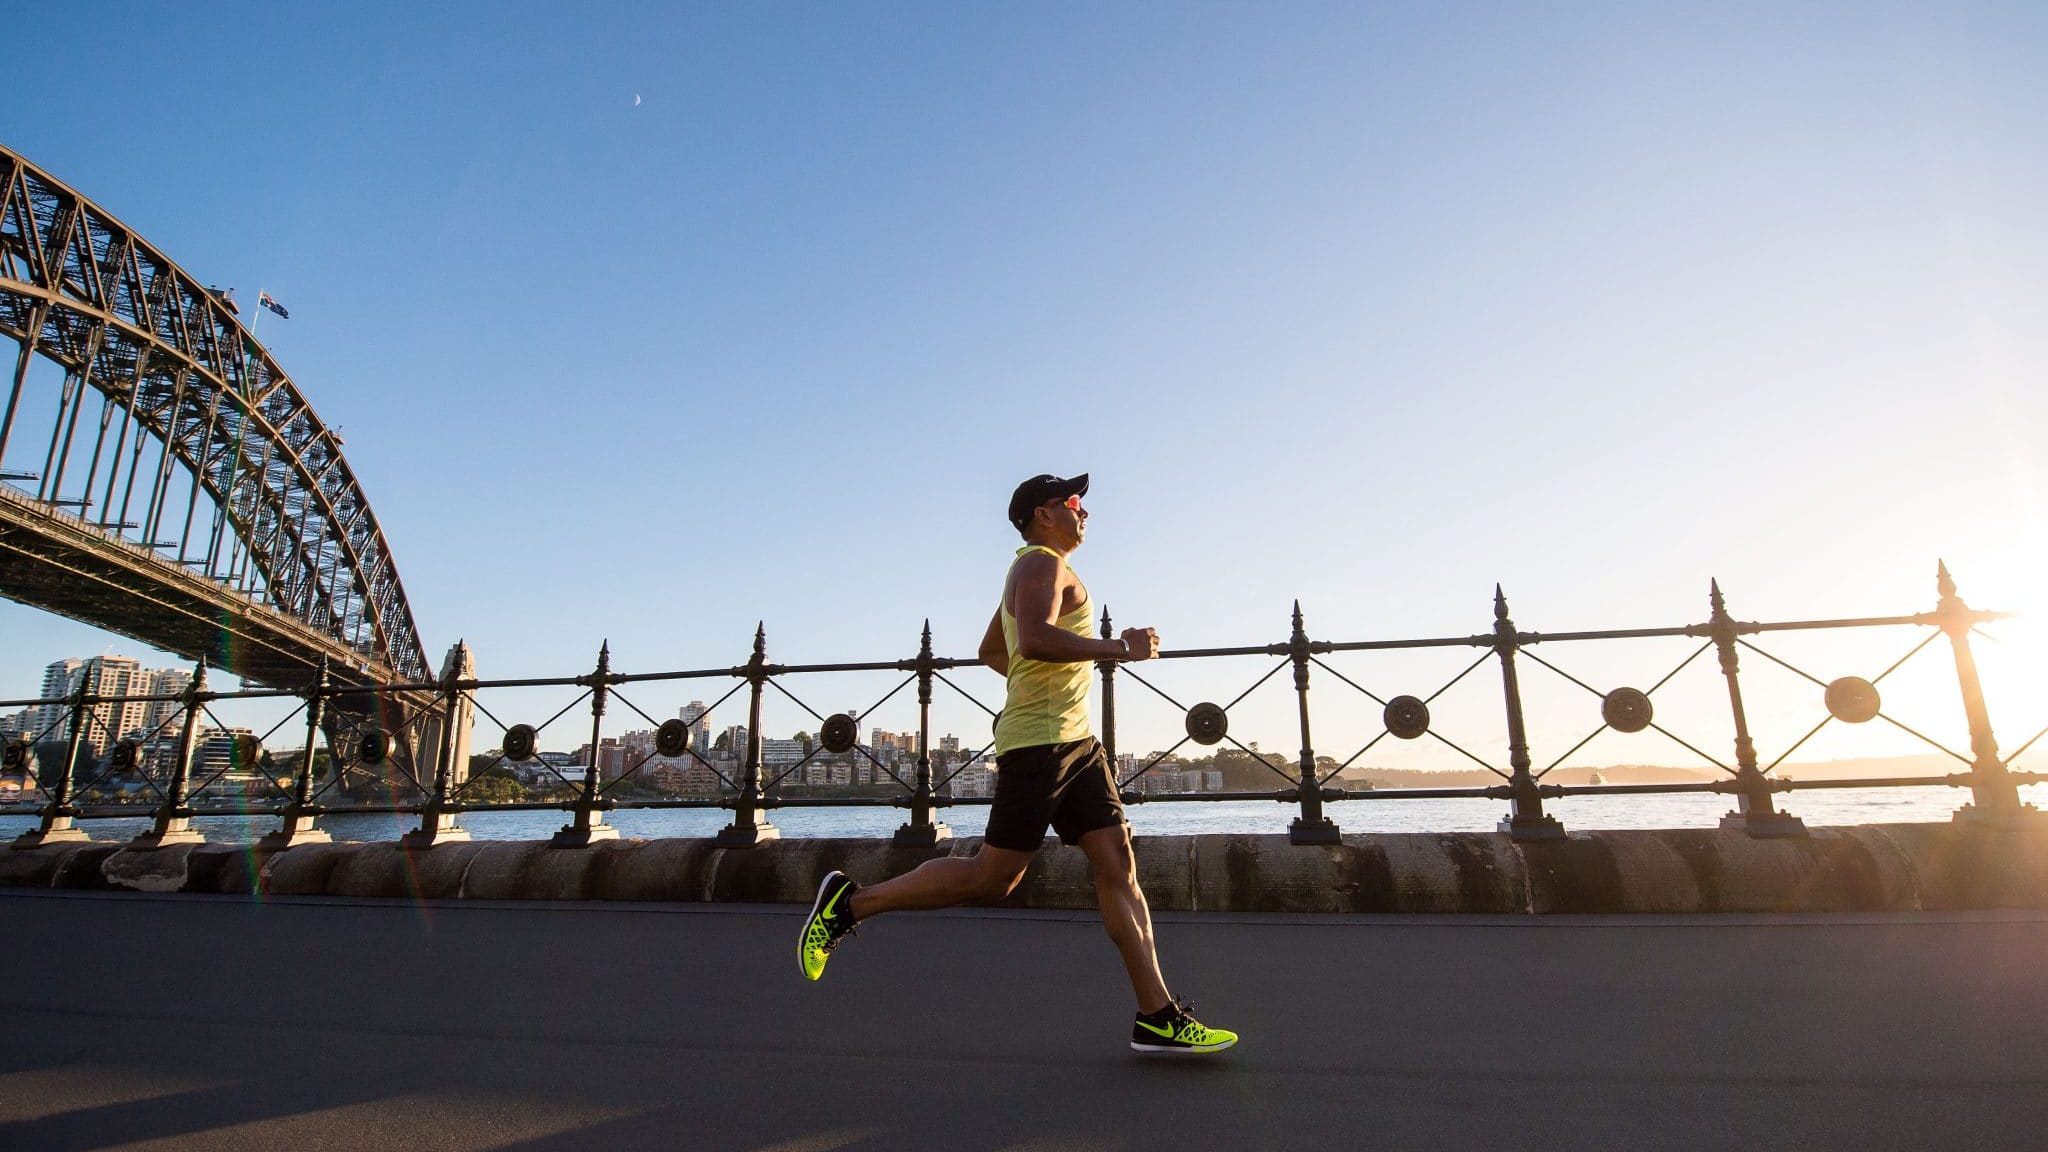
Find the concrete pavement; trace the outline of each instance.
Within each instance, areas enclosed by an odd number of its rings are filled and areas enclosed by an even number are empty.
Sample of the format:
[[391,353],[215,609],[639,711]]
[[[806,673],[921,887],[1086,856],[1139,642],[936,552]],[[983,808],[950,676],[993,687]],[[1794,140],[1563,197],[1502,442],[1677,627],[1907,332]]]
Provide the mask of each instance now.
[[1162,916],[1159,931],[1167,977],[1205,1019],[1246,1033],[1238,1050],[1208,1061],[1149,1062],[1126,1052],[1129,999],[1112,951],[1090,915],[1058,912],[960,912],[877,919],[839,952],[821,985],[802,982],[792,956],[798,909],[720,905],[406,903],[13,892],[0,893],[5,940],[0,1011],[0,1149],[750,1149],[1559,1148],[2040,1148],[2048,1136],[2048,914],[2016,913],[1654,918]]

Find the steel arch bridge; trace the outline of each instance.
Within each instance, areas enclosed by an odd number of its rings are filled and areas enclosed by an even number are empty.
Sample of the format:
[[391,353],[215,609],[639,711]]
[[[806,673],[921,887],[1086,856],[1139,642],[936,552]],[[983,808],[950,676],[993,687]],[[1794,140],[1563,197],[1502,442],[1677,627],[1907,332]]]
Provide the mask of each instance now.
[[[333,431],[242,322],[232,301],[202,284],[110,214],[11,150],[0,145],[0,330],[20,345],[0,425],[0,595],[209,662],[256,682],[282,687],[305,683],[323,656],[343,683],[419,683],[433,678],[387,541]],[[52,378],[43,388],[30,368]]]

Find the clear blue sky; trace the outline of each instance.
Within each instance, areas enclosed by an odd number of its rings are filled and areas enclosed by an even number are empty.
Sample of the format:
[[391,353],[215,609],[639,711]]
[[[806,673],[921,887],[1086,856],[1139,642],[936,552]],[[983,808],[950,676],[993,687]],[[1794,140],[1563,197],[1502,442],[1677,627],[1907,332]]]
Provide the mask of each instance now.
[[[15,5],[0,138],[119,215],[204,281],[272,293],[293,311],[260,334],[333,425],[385,525],[431,657],[465,636],[487,676],[577,671],[607,636],[621,667],[719,666],[743,659],[757,618],[786,662],[907,656],[927,615],[943,652],[971,654],[1016,541],[1001,516],[1010,487],[1035,471],[1093,473],[1091,539],[1073,563],[1122,624],[1154,624],[1171,647],[1278,641],[1298,596],[1317,636],[1356,638],[1480,631],[1499,580],[1524,627],[1549,631],[1699,620],[1713,575],[1745,618],[1905,612],[1932,606],[1934,559],[1946,557],[1974,603],[2047,612],[2043,486],[2048,404],[2048,10],[2038,5],[1715,4],[1685,5],[1191,5],[263,6]],[[0,603],[0,695],[30,695],[47,660],[139,645]],[[1197,699],[1242,688],[1180,668],[1159,673]],[[1284,692],[1264,712],[1269,746],[1290,742]],[[1824,673],[1881,670],[1891,642]],[[1929,724],[1959,725],[1947,696]],[[1576,712],[1548,740],[1584,734]],[[1382,694],[1419,687],[1390,670]]]

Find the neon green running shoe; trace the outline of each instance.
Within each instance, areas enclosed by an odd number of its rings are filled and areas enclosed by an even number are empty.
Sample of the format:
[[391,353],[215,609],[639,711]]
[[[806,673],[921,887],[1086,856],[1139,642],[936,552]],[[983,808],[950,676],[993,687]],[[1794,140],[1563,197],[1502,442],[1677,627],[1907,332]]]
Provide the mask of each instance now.
[[1184,1001],[1171,1000],[1165,1008],[1154,1014],[1137,1014],[1132,1031],[1131,1050],[1143,1053],[1204,1054],[1219,1052],[1234,1045],[1238,1039],[1236,1032],[1204,1026],[1191,1015],[1191,1005]]
[[823,879],[799,939],[798,960],[804,976],[813,982],[820,978],[830,954],[845,938],[854,933],[854,923],[850,908],[851,894],[859,887],[840,871],[832,870]]

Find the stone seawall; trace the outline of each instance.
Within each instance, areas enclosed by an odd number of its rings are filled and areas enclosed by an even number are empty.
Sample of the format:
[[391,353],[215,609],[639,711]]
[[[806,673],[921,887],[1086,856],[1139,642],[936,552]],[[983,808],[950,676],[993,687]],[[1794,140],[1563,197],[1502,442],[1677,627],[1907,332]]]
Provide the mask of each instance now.
[[[1820,912],[2048,907],[2048,820],[2005,831],[1948,824],[1901,824],[1819,829],[1805,839],[1761,839],[1718,829],[1591,831],[1557,841],[1515,842],[1502,833],[1348,834],[1338,846],[1295,846],[1279,835],[1147,836],[1135,840],[1141,879],[1155,909],[1177,911],[1395,913],[1609,913]],[[470,842],[412,851],[391,843],[334,843],[260,854],[249,848],[205,845],[133,850],[111,842],[0,851],[0,886],[52,889],[428,899],[809,902],[820,874],[835,866],[866,882],[896,874],[933,855],[971,855],[980,840],[965,837],[926,851],[869,839],[786,839],[748,850],[721,849],[699,839],[623,840],[580,849],[554,849],[539,841]],[[1094,895],[1082,853],[1050,843],[1004,907],[1092,909]]]

